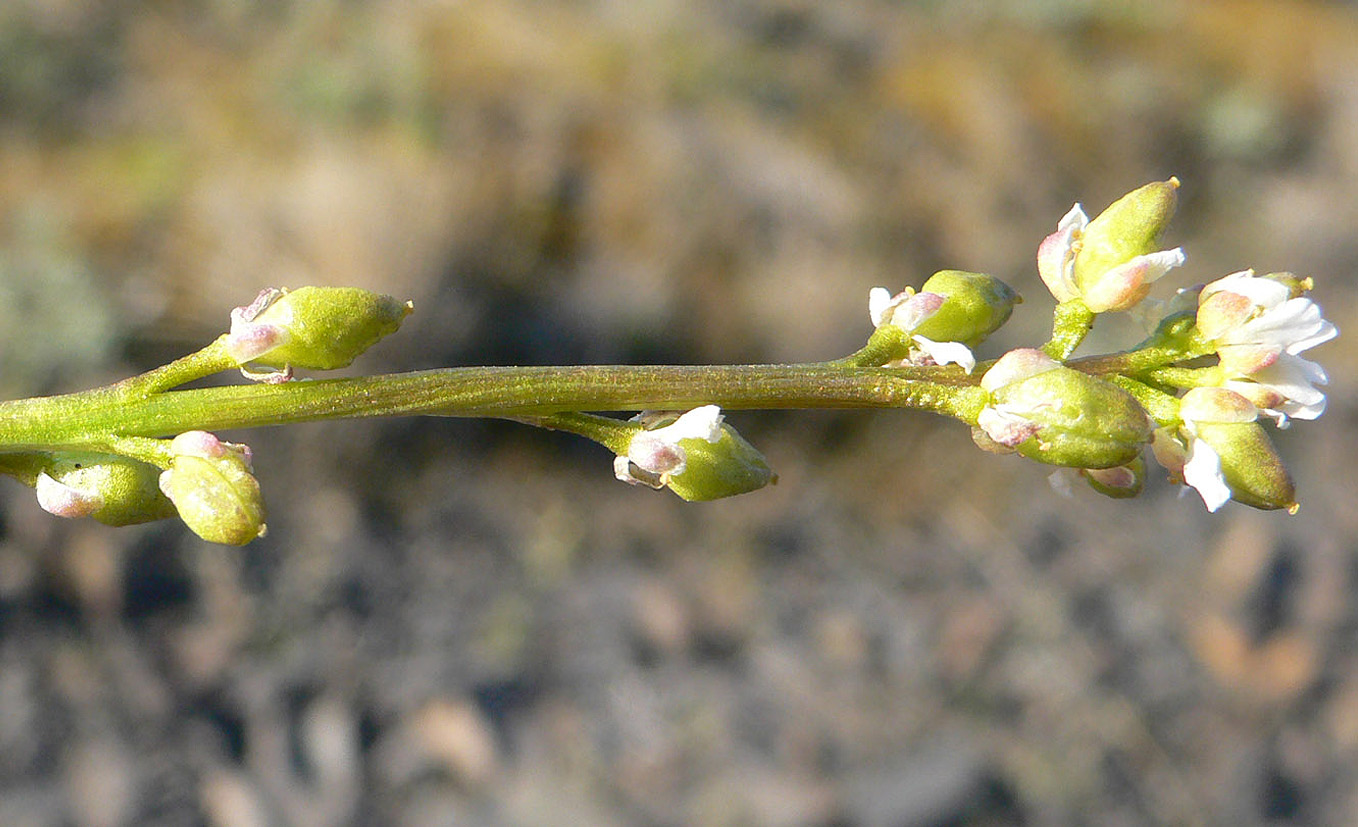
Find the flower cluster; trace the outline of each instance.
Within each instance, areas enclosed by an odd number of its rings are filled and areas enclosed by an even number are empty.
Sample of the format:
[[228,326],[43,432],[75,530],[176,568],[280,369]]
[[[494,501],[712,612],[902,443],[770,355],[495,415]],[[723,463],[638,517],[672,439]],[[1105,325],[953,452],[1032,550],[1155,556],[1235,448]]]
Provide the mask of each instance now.
[[[1335,337],[1338,331],[1305,294],[1313,284],[1290,274],[1257,275],[1247,269],[1221,278],[1196,290],[1196,310],[1183,306],[1193,291],[1180,291],[1180,302],[1169,302],[1157,334],[1123,359],[1103,360],[1113,382],[1143,406],[1155,426],[1149,438],[1155,458],[1168,470],[1171,480],[1195,489],[1212,512],[1231,499],[1259,508],[1297,510],[1293,482],[1259,421],[1262,416],[1283,429],[1294,419],[1315,419],[1325,410],[1326,371],[1300,354]],[[1132,191],[1090,222],[1078,204],[1058,222],[1057,230],[1043,241],[1037,253],[1038,272],[1059,303],[1052,343],[1078,341],[1096,313],[1133,309],[1146,297],[1153,282],[1186,260],[1181,248],[1155,251],[1160,233],[1173,212],[1176,178]],[[1083,462],[1056,461],[1079,469],[1094,488],[1115,497],[1140,490],[1144,463],[1109,464],[1091,452]],[[977,424],[994,443],[1042,435],[1035,416],[1021,417],[999,399],[986,407]],[[983,376],[981,385],[993,392],[1013,381],[1010,354],[990,369],[1002,371],[1000,380]],[[1060,330],[1063,321],[1074,318],[1075,334]],[[1136,353],[1158,356],[1138,364]],[[1215,357],[1215,365],[1199,366],[1204,357]],[[1115,484],[1109,487],[1109,470],[1116,470]],[[1034,364],[1031,355],[1015,361]],[[1057,348],[1067,357],[1072,346]]]

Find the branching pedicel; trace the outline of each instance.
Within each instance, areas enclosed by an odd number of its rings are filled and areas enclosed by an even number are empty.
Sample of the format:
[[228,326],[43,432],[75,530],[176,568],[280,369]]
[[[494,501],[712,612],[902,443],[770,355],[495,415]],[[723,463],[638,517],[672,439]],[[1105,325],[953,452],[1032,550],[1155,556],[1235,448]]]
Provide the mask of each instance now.
[[[946,415],[968,423],[978,446],[1073,470],[1098,492],[1120,498],[1139,494],[1146,472],[1142,456],[1147,446],[1174,482],[1195,488],[1212,512],[1231,499],[1257,508],[1298,510],[1293,485],[1260,420],[1285,428],[1295,419],[1315,419],[1324,411],[1326,373],[1300,354],[1338,334],[1306,294],[1312,282],[1289,274],[1234,273],[1161,302],[1145,302],[1152,283],[1186,261],[1181,249],[1158,250],[1160,235],[1174,210],[1179,182],[1174,178],[1135,189],[1090,221],[1077,203],[1038,248],[1037,271],[1056,299],[1051,339],[1040,348],[1018,348],[991,362],[977,362],[972,349],[1007,321],[1019,296],[989,275],[947,270],[898,295],[877,287],[869,293],[869,315],[875,329],[862,350],[837,361],[795,365],[673,366],[471,367],[347,379],[297,380],[292,371],[339,369],[398,327],[412,306],[367,291],[345,288],[270,289],[231,314],[231,330],[197,353],[110,386],[73,394],[0,403],[0,470],[35,489],[41,507],[54,514],[123,525],[179,516],[200,538],[238,546],[265,534],[264,506],[247,447],[221,441],[211,431],[325,419],[418,414],[504,418],[588,437],[615,453],[614,474],[629,483],[669,489],[686,500],[709,500],[757,490],[776,479],[762,455],[725,423],[722,409],[907,407]],[[1148,339],[1119,354],[1071,358],[1099,313],[1123,311],[1152,305],[1159,320]],[[253,384],[185,390],[179,386],[213,373],[239,368]],[[588,412],[642,410],[628,420]]]

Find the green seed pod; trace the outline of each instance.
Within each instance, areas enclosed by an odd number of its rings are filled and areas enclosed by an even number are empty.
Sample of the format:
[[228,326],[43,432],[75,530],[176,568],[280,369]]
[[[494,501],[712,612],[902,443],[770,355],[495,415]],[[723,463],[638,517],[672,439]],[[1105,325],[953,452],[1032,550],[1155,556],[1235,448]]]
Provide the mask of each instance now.
[[1032,436],[1012,446],[1022,455],[1047,464],[1090,469],[1112,468],[1133,462],[1151,437],[1152,423],[1142,407],[1130,394],[1105,381],[1070,368],[1055,367],[992,390],[993,409],[1032,424]]
[[1084,228],[1080,248],[1075,260],[1075,282],[1084,293],[1108,271],[1155,250],[1161,235],[1175,211],[1179,182],[1175,177],[1165,181],[1149,183],[1115,201]]
[[1022,301],[1021,297],[1004,282],[990,275],[954,270],[945,270],[936,273],[928,279],[920,289],[920,293],[932,293],[944,296],[945,300],[941,307],[918,326],[913,332],[935,341],[948,342],[960,342],[970,347],[976,346],[1010,318],[1014,305]]
[[177,436],[171,444],[175,454],[170,467],[159,476],[159,487],[174,504],[180,517],[190,529],[204,540],[229,545],[243,545],[265,534],[264,507],[259,486],[251,471],[248,448],[222,442],[209,433],[194,431]]
[[722,423],[720,436],[715,443],[701,438],[680,439],[678,443],[685,453],[685,466],[683,472],[667,475],[666,484],[675,494],[688,501],[708,501],[755,491],[777,481],[777,476],[772,471],[763,455],[728,425]]
[[50,513],[66,517],[89,516],[109,526],[122,526],[153,521],[175,516],[173,503],[158,489],[157,480],[160,471],[152,465],[125,457],[94,453],[72,452],[55,454],[34,481],[40,505]]
[[412,308],[411,302],[402,303],[392,297],[357,288],[303,287],[293,291],[265,291],[255,303],[234,313],[232,329],[228,335],[227,350],[241,365],[277,368],[296,367],[317,370],[327,370],[345,367],[380,339],[396,331]]
[[1298,506],[1292,479],[1263,427],[1257,422],[1199,422],[1194,423],[1196,437],[1207,443],[1220,457],[1222,474],[1234,500],[1262,510],[1286,509],[1295,512]]

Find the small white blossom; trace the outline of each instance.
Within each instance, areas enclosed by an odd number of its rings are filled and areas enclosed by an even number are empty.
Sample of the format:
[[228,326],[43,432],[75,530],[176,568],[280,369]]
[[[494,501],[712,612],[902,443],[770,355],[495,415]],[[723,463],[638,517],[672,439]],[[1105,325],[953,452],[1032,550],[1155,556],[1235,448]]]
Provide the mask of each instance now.
[[1141,301],[1149,285],[1186,261],[1181,247],[1139,255],[1100,274],[1093,281],[1085,274],[1086,287],[1082,290],[1075,277],[1076,258],[1081,248],[1085,231],[1090,220],[1077,202],[1058,223],[1057,231],[1044,239],[1038,248],[1037,263],[1040,276],[1059,303],[1079,298],[1094,312],[1131,309]]
[[1309,299],[1293,295],[1290,287],[1274,279],[1257,277],[1248,270],[1229,275],[1202,288],[1197,318],[1199,333],[1214,343],[1227,378],[1223,385],[1251,400],[1281,427],[1286,427],[1292,418],[1315,419],[1325,411],[1325,393],[1318,387],[1328,384],[1328,377],[1322,367],[1299,354],[1339,335],[1336,326],[1323,318],[1320,307]]
[[614,462],[615,477],[630,484],[642,484],[655,488],[663,488],[670,477],[684,472],[687,461],[686,452],[679,442],[686,439],[701,439],[713,444],[721,439],[723,415],[717,405],[705,405],[682,414],[671,424],[652,430],[640,430],[632,438],[626,454],[617,457]]

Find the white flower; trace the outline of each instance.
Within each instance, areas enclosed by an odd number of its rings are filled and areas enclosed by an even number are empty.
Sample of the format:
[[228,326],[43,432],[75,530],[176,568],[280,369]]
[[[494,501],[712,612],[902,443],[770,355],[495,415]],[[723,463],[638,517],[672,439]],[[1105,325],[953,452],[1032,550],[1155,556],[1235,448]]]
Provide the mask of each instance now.
[[893,296],[885,287],[873,287],[869,293],[869,315],[875,327],[890,325],[900,328],[910,340],[910,357],[907,361],[912,364],[960,364],[968,375],[975,367],[975,357],[967,346],[959,342],[939,342],[917,334],[915,330],[941,308],[947,297],[936,293],[927,292],[915,293],[911,288]]
[[1319,306],[1309,299],[1294,295],[1291,286],[1270,278],[1259,278],[1248,270],[1229,275],[1204,287],[1200,295],[1197,319],[1199,334],[1215,343],[1222,368],[1227,374],[1224,386],[1250,399],[1281,427],[1286,427],[1290,418],[1315,419],[1325,411],[1325,394],[1317,387],[1329,383],[1323,367],[1298,355],[1339,335],[1336,326],[1323,318]]
[[642,484],[655,488],[663,488],[671,476],[682,474],[686,467],[687,454],[679,442],[686,439],[701,439],[713,444],[721,439],[723,415],[717,405],[705,405],[682,414],[674,422],[653,430],[639,430],[632,438],[626,454],[618,456],[614,462],[615,477],[630,484]]

